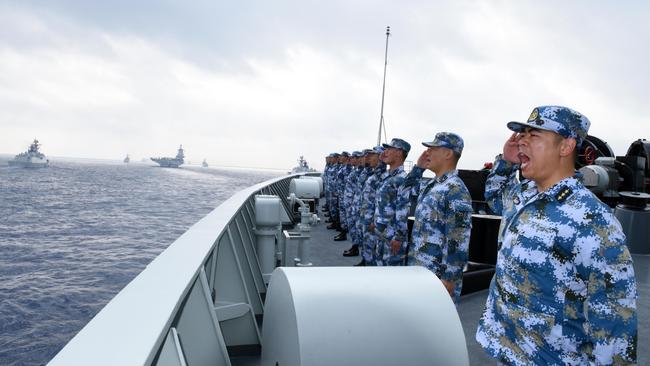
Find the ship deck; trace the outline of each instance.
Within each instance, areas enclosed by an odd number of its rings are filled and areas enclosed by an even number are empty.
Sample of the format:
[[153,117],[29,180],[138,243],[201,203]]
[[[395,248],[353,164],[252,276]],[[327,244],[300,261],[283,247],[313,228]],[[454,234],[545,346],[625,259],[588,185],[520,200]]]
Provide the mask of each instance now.
[[[633,255],[639,296],[637,301],[638,313],[638,365],[650,365],[650,316],[650,255]],[[466,343],[469,355],[470,365],[490,365],[495,364],[495,360],[486,354],[475,340],[475,332],[487,298],[487,289],[462,296],[457,309],[464,330]],[[311,236],[311,261],[314,266],[351,266],[360,261],[360,257],[343,257],[341,253],[352,245],[350,241],[333,241],[336,231],[326,229],[325,218],[322,214],[318,214],[322,221],[312,227]],[[241,356],[231,358],[233,366],[251,366],[260,364],[259,356]],[[296,247],[287,247],[288,258],[293,258],[296,253]]]

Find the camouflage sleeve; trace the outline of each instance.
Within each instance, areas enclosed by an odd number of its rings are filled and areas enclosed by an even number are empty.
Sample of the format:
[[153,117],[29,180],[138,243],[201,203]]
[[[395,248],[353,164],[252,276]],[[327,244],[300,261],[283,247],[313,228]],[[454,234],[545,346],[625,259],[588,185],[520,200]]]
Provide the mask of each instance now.
[[449,281],[458,281],[462,279],[462,275],[463,269],[468,260],[468,255],[470,235],[472,223],[471,215],[473,211],[471,204],[471,198],[466,194],[459,193],[457,189],[452,189],[449,193],[448,205],[445,226],[444,241],[443,252],[440,273],[441,279]]
[[[401,183],[397,188],[395,208],[396,231],[394,236],[392,239],[404,243],[408,238],[408,214],[410,210],[410,191],[405,185],[406,181],[403,179]],[[414,185],[419,187],[419,183]]]
[[490,208],[494,214],[501,215],[503,210],[503,197],[507,196],[507,192],[513,185],[517,183],[516,176],[518,165],[509,162],[503,159],[500,153],[495,159],[495,163],[488,176],[485,186],[485,191],[484,196]]
[[381,185],[376,197],[375,218],[375,224],[376,230],[380,233],[384,232],[395,216],[395,210],[394,206],[397,194],[397,190],[392,181],[388,181]]
[[[637,291],[632,259],[625,242],[625,237],[619,224],[610,213],[606,213],[594,219],[595,223],[585,233],[581,233],[577,239],[576,265],[581,277],[587,280],[587,317],[588,322],[587,335],[593,348],[591,363],[601,365],[609,365],[632,364],[636,362],[637,337],[637,318],[636,305]],[[596,225],[601,220],[605,221],[604,225]]]
[[419,194],[420,186],[420,182],[423,175],[424,169],[417,166],[414,166],[405,179],[400,189],[403,192],[399,195],[405,194],[410,200],[410,196],[416,196]]

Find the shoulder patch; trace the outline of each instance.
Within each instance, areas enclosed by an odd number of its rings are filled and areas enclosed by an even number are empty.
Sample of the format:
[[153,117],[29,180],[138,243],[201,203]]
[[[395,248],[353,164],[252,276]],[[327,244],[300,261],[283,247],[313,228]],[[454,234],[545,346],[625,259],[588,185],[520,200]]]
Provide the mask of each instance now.
[[557,201],[561,203],[563,202],[572,194],[572,190],[568,187],[565,186],[557,193],[555,197]]

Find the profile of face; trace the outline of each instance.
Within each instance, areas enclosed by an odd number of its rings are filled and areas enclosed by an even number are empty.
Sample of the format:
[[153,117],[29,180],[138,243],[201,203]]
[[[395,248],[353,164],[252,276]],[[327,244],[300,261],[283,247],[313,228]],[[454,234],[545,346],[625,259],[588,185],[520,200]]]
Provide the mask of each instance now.
[[390,148],[386,148],[380,157],[381,160],[388,165],[391,165],[396,163],[400,161],[403,155],[402,150],[401,150],[397,148],[389,147]]
[[444,163],[449,154],[450,150],[442,147],[429,147],[425,153],[425,162],[426,168],[436,173]]

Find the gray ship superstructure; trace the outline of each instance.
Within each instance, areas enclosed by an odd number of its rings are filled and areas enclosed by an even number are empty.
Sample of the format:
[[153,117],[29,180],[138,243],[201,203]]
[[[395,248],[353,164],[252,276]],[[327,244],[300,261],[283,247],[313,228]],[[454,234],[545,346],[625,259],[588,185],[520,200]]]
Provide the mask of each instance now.
[[151,158],[151,160],[157,163],[162,167],[168,167],[177,168],[184,163],[184,151],[181,144],[176,155],[174,158],[167,157]]
[[294,167],[291,172],[288,173],[290,174],[305,173],[312,172],[316,172],[316,170],[312,168],[310,168],[307,162],[304,158],[305,157],[301,155],[298,160],[298,166]]
[[40,168],[49,166],[49,161],[44,154],[39,151],[40,146],[38,140],[34,138],[34,140],[26,152],[21,153],[15,156],[14,159],[8,162],[10,166],[16,166],[30,168]]

